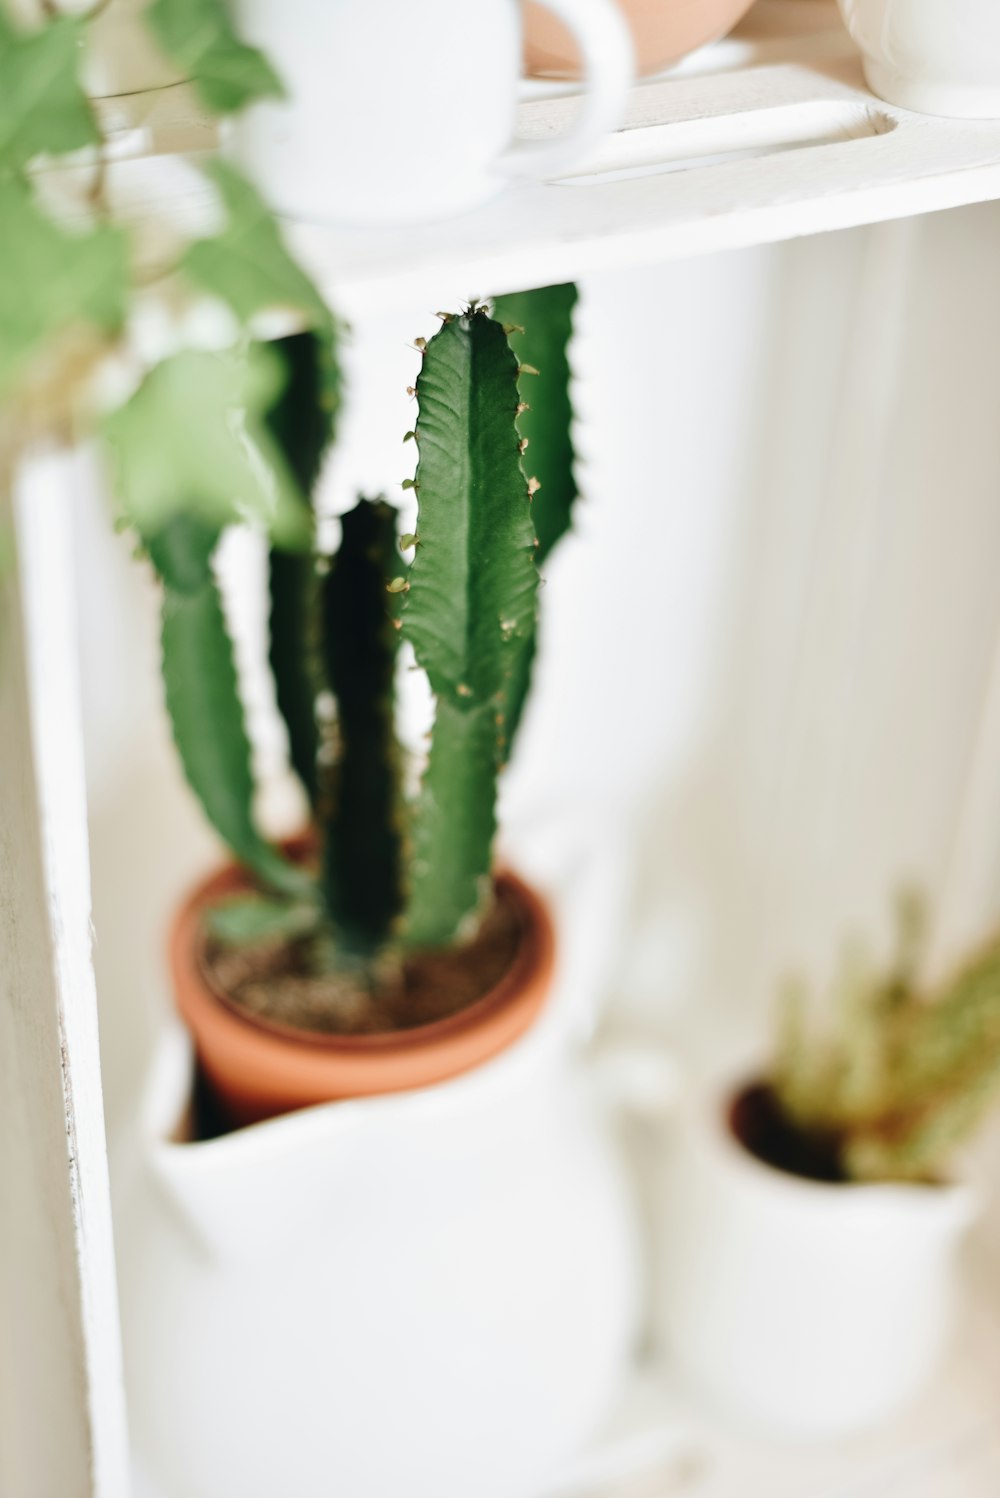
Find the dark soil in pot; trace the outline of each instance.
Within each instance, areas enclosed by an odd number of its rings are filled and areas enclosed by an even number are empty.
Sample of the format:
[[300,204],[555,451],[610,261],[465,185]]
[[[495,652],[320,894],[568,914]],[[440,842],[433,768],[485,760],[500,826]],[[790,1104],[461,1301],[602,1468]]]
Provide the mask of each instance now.
[[809,1180],[846,1185],[848,1181],[840,1165],[836,1140],[808,1136],[798,1130],[784,1112],[772,1088],[765,1083],[754,1083],[743,1089],[732,1102],[729,1114],[729,1126],[734,1136],[751,1155],[771,1167]]
[[512,966],[524,931],[521,913],[509,890],[501,886],[474,936],[461,946],[410,954],[399,964],[369,978],[361,971],[315,972],[308,942],[277,940],[238,947],[225,944],[203,930],[198,957],[203,976],[216,997],[266,1025],[329,1035],[367,1035],[408,1030],[453,1016],[494,989]]

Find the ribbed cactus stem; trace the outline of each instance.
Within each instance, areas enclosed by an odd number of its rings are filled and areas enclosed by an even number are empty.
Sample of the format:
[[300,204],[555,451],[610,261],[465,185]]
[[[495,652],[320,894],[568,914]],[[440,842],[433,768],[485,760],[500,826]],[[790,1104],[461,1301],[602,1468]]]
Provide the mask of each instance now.
[[438,702],[430,755],[414,814],[413,859],[403,932],[409,944],[433,946],[451,942],[483,903],[490,875],[498,771],[505,757],[507,704],[516,663],[534,635],[538,581],[528,487],[522,467],[517,428],[519,365],[501,326],[479,309],[448,320],[426,346],[417,383],[419,463],[416,478],[419,544],[411,567],[402,625]]
[[[270,605],[270,661],[278,706],[287,727],[291,763],[314,805],[318,794],[317,772],[321,737],[315,706],[325,685],[321,652],[319,583],[315,555],[272,548],[269,559]],[[287,373],[286,386],[267,420],[304,495],[312,498],[326,449],[332,438],[339,401],[339,373],[329,335],[308,332],[281,339],[274,345],[284,359]]]
[[373,957],[386,944],[400,909],[402,844],[400,770],[401,757],[395,730],[395,675],[399,634],[397,627],[398,603],[387,587],[398,566],[396,513],[386,502],[362,500],[342,520],[342,540],[323,587],[323,637],[327,676],[338,705],[336,762],[322,771],[318,814],[323,850],[323,894],[338,954],[345,959]]
[[[575,474],[569,353],[578,290],[571,283],[497,297],[493,316],[508,330],[511,345],[520,362],[518,428],[532,502],[532,523],[537,544],[536,561],[541,569],[556,544],[569,530],[578,493]],[[534,635],[526,641],[513,670],[507,708],[507,750],[508,756],[521,721],[533,674],[536,646]]]

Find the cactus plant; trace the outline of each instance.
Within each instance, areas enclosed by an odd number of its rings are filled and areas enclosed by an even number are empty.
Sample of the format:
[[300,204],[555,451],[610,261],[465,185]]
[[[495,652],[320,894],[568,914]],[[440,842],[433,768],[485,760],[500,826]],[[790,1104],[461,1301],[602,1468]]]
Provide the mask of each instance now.
[[[497,787],[525,694],[535,646],[539,542],[532,496],[541,483],[525,471],[522,389],[530,370],[511,348],[511,336],[529,339],[475,304],[461,315],[443,316],[440,330],[424,343],[416,390],[416,533],[398,537],[396,510],[383,499],[363,499],[343,518],[340,547],[332,557],[318,551],[314,518],[309,546],[270,554],[270,661],[291,758],[311,807],[316,863],[296,861],[267,842],[255,825],[250,754],[230,642],[212,564],[220,529],[180,513],[145,541],[164,588],[162,647],[167,703],[183,768],[208,817],[258,887],[211,912],[211,929],[223,943],[296,942],[313,973],[345,973],[369,986],[409,950],[449,946],[473,931],[489,906]],[[274,346],[288,377],[265,422],[301,491],[312,494],[335,425],[338,391],[326,331],[293,335]],[[517,311],[552,355],[553,378],[529,374],[540,395],[534,420],[546,423],[553,512],[543,524],[548,549],[567,527],[573,497],[566,354],[574,289],[556,288],[528,294]],[[434,695],[434,722],[419,788],[407,797],[396,727],[397,654],[400,640],[408,641]]]
[[823,1024],[807,1013],[807,995],[801,982],[788,983],[783,993],[780,1037],[771,1080],[772,1093],[785,1123],[817,1153],[831,1158],[842,1178],[856,1181],[941,1179],[953,1151],[971,1134],[1000,1093],[1000,940],[994,940],[934,993],[923,993],[917,981],[925,921],[922,902],[912,893],[899,900],[897,956],[888,972],[878,972],[860,949],[852,946],[842,957],[832,1005]]

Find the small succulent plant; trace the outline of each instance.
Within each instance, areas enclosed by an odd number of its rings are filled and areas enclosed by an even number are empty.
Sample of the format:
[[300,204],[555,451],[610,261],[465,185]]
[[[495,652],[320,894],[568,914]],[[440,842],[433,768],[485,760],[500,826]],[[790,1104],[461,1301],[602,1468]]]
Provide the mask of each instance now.
[[[417,522],[413,533],[399,536],[397,511],[386,500],[362,498],[343,518],[339,548],[332,556],[311,545],[270,552],[270,661],[293,766],[309,800],[316,860],[303,865],[266,841],[254,822],[251,759],[229,636],[212,565],[220,530],[181,514],[145,543],[164,587],[162,642],[166,698],[183,767],[212,824],[253,876],[257,891],[216,909],[212,928],[224,941],[304,940],[317,970],[371,971],[394,953],[452,945],[474,926],[490,900],[497,783],[518,726],[534,658],[540,560],[568,527],[574,492],[566,354],[575,289],[557,287],[505,300],[492,316],[482,305],[442,317],[441,328],[420,349],[415,430]],[[312,494],[334,429],[338,397],[335,369],[314,333],[303,333],[275,345],[287,369],[286,386],[268,415],[268,428],[302,492]],[[408,640],[434,695],[434,722],[419,788],[410,795],[395,725],[399,641]],[[523,465],[528,443],[537,439],[543,475]],[[551,356],[548,381],[533,360],[542,347]]]
[[878,972],[858,947],[844,950],[832,1000],[821,1020],[809,1013],[804,985],[790,982],[784,991],[779,1043],[770,1087],[785,1120],[804,1138],[834,1158],[843,1177],[855,1181],[933,1181],[943,1178],[952,1152],[971,1135],[1000,1093],[1000,940],[993,940],[935,993],[925,993],[917,983],[926,926],[923,902],[912,892],[899,899],[896,959],[888,971]]

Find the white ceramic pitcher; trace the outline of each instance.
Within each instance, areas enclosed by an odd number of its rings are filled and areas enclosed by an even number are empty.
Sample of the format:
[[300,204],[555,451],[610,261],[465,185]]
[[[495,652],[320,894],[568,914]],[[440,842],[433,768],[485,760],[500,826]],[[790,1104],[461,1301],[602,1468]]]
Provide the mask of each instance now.
[[532,1030],[499,1058],[453,1081],[426,1090],[311,1108],[204,1143],[176,1143],[189,1096],[192,1060],[183,1033],[169,1035],[148,1094],[132,1186],[120,1219],[119,1240],[130,1418],[140,1458],[165,1498],[529,1498],[589,1436],[608,1409],[629,1362],[638,1309],[637,1238],[623,1174],[593,1090],[572,1057],[565,1013],[552,1004]]
[[544,0],[571,29],[583,52],[588,87],[575,128],[566,138],[512,146],[521,62],[521,11],[519,0],[260,0],[238,0],[237,15],[241,37],[265,50],[287,89],[287,99],[256,104],[235,123],[234,148],[275,210],[306,220],[337,223],[407,223],[454,214],[492,195],[512,176],[554,176],[576,162],[619,122],[633,74],[631,39],[615,0]]

